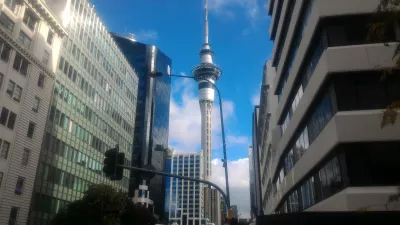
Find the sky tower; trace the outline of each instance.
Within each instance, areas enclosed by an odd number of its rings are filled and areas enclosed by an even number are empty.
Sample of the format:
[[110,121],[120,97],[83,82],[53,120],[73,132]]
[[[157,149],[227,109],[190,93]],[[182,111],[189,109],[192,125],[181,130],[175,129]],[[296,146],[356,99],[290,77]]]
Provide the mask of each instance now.
[[213,85],[220,76],[222,72],[220,68],[215,64],[213,62],[212,57],[214,53],[211,49],[208,40],[209,35],[208,22],[208,0],[205,0],[205,4],[204,11],[205,15],[204,30],[204,43],[202,48],[199,53],[200,57],[200,64],[193,68],[192,73],[198,83],[199,99],[201,114],[201,147],[203,151],[204,157],[204,179],[210,180],[211,176],[211,140],[212,112],[214,100],[214,87]]

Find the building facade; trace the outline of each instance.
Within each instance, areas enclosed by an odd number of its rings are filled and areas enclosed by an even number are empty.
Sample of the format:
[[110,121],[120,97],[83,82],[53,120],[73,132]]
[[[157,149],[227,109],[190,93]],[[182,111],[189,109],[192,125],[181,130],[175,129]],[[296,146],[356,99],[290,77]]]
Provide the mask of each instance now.
[[0,224],[26,224],[31,200],[36,170],[38,165],[42,139],[44,132],[55,79],[55,75],[62,39],[67,33],[61,24],[47,7],[45,2],[39,1],[33,1],[0,0],[0,7]]
[[[202,201],[203,195],[202,184],[191,181],[183,180],[175,178],[170,178],[169,197],[169,207],[169,224],[175,222],[181,225],[198,225],[203,224],[203,208]],[[201,179],[203,172],[203,155],[201,151],[197,153],[174,153],[171,160],[171,172],[174,174]]]
[[221,199],[221,195],[217,189],[206,187],[204,187],[204,218],[208,223],[212,223],[216,225],[221,225]]
[[270,176],[271,164],[270,165],[271,157],[275,156],[275,152],[271,151],[275,148],[272,148],[272,138],[273,130],[276,126],[276,120],[275,113],[271,113],[276,110],[278,101],[277,96],[273,92],[274,88],[273,84],[275,77],[275,70],[272,66],[272,61],[266,61],[264,65],[262,84],[261,88],[260,97],[258,120],[259,125],[256,133],[257,137],[257,144],[259,151],[258,153],[259,155],[260,182],[261,194],[259,197],[259,201],[261,201],[261,209],[265,210],[268,197],[267,193],[270,193],[272,189],[272,183],[268,181],[268,176]]
[[[161,76],[156,78],[152,77],[151,73],[158,72],[169,75],[171,70],[171,59],[166,56],[163,52],[153,45],[148,45],[135,41],[132,37],[113,34],[114,39],[125,55],[131,65],[136,71],[139,77],[138,98],[136,112],[136,121],[134,131],[134,143],[132,157],[132,162],[133,166],[141,167],[145,165],[152,165],[159,171],[164,171],[164,164],[166,157],[168,145],[169,127],[170,86],[171,81],[169,76]],[[148,186],[150,199],[146,198],[140,198],[146,202],[153,201],[154,205],[154,212],[162,221],[164,214],[164,203],[165,189],[164,178],[159,175],[154,176],[151,180],[144,183],[140,174],[136,172],[131,172],[129,194],[134,197],[134,191],[141,185]]]
[[286,213],[304,211],[355,211],[360,209],[375,210],[400,210],[399,203],[393,203],[386,206],[388,196],[395,194],[399,180],[395,172],[400,168],[395,161],[400,155],[400,124],[396,123],[392,126],[381,128],[382,110],[393,101],[400,99],[400,89],[398,76],[393,76],[382,80],[381,67],[390,67],[394,65],[393,53],[399,37],[398,26],[387,30],[387,43],[381,43],[367,39],[368,26],[380,0],[367,0],[360,4],[356,1],[342,0],[333,1],[325,0],[306,0],[296,1],[270,0],[268,4],[268,12],[271,17],[270,34],[274,44],[271,62],[271,68],[276,74],[271,87],[278,100],[276,108],[270,110],[276,119],[271,119],[268,132],[271,133],[270,142],[262,146],[261,152],[267,156],[264,168],[266,186],[263,197],[264,213]]
[[75,1],[63,0],[54,1],[48,0],[48,7],[55,12],[67,12],[59,15],[69,35],[64,38],[59,59],[55,59],[58,63],[50,106],[44,134],[34,189],[29,220],[29,224],[47,224],[58,211],[68,203],[81,198],[91,184],[104,183],[126,192],[128,191],[130,171],[124,170],[122,181],[111,181],[105,177],[102,171],[104,155],[105,151],[119,144],[119,151],[125,153],[125,164],[130,165],[133,140],[132,135],[135,122],[136,102],[138,79],[136,74],[94,10],[94,6],[86,0]]
[[250,214],[251,218],[254,218],[256,214],[255,205],[255,182],[254,169],[253,154],[253,150],[252,146],[249,146],[248,152],[249,162],[249,187],[250,205]]
[[260,110],[259,106],[255,106],[254,109],[252,116],[252,149],[251,147],[252,153],[253,173],[254,177],[252,178],[253,180],[253,185],[254,185],[252,190],[253,192],[252,194],[254,198],[252,200],[251,211],[254,215],[255,216],[262,215],[261,198],[261,183],[260,172],[261,174],[260,167],[260,161],[259,138],[259,132],[258,134],[259,126],[259,114]]

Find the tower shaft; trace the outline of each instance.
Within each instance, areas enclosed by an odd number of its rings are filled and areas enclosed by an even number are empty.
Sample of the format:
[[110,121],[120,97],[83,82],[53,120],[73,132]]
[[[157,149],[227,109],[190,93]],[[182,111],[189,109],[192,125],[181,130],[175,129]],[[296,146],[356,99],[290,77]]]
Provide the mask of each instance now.
[[203,150],[204,164],[204,179],[206,180],[210,180],[211,178],[211,154],[212,156],[211,147],[211,133],[212,135],[211,129],[213,101],[209,100],[200,100],[201,120],[201,146]]

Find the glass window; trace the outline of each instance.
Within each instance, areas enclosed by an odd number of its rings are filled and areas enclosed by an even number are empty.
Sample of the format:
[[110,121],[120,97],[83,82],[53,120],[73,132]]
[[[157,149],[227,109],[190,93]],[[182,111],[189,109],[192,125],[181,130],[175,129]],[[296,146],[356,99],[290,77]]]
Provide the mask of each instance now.
[[29,38],[25,32],[21,31],[20,30],[19,36],[19,40],[24,47],[29,48],[31,43],[31,39]]
[[4,74],[0,73],[0,89],[1,89],[4,78]]
[[38,21],[38,20],[33,12],[28,8],[25,11],[24,17],[23,19],[23,23],[28,26],[28,28],[32,30],[32,32],[35,28],[36,24]]
[[15,23],[4,13],[1,13],[0,16],[0,25],[2,25],[6,30],[8,32],[11,34],[13,31]]
[[15,14],[17,15],[19,11],[21,5],[20,4],[18,0],[5,0],[4,2],[5,4],[10,10],[11,11]]
[[22,92],[22,88],[18,85],[17,85],[11,80],[9,80],[9,83],[7,87],[6,93],[7,93],[9,97],[18,102],[20,102],[20,100]]
[[[18,207],[14,207],[14,205],[11,209],[9,219],[8,225],[17,225],[17,220],[19,208]],[[0,13],[3,14],[5,13]]]
[[14,60],[13,68],[19,72],[19,73],[23,75],[27,75],[28,68],[29,66],[29,62],[23,57],[18,53],[17,53]]
[[30,150],[26,148],[25,147],[22,157],[21,164],[25,166],[27,165],[29,160]]
[[[40,97],[39,99],[36,95],[33,102],[32,110],[35,112],[38,112],[40,104],[40,100],[41,102]],[[52,120],[51,118],[50,120]],[[53,111],[53,108],[52,109]]]
[[[3,61],[8,62],[11,50],[11,48],[4,40],[0,39],[0,57]],[[0,17],[1,19],[1,15]]]
[[35,123],[31,122],[29,122],[27,134],[27,137],[32,138],[33,138],[34,133],[35,129]]
[[50,56],[48,51],[44,50],[44,53],[42,61],[46,66],[48,64],[49,58]]
[[52,45],[54,37],[54,36],[53,32],[49,30],[46,41],[49,45]]
[[45,83],[45,75],[41,73],[39,74],[38,85],[39,87],[43,88]]
[[10,143],[4,140],[0,139],[0,159],[7,159],[9,150],[10,148]]
[[7,127],[12,130],[14,129],[15,124],[17,115],[11,111],[10,110],[10,114],[8,120]]
[[15,194],[18,195],[22,195],[23,193],[24,184],[25,178],[21,177],[18,177],[15,189]]

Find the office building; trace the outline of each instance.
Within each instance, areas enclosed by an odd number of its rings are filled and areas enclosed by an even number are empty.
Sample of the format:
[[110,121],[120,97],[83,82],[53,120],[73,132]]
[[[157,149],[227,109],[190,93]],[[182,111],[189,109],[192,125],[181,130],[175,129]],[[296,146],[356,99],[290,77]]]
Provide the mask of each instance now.
[[261,183],[260,174],[260,154],[258,142],[258,128],[259,124],[258,122],[259,118],[259,113],[260,109],[259,106],[255,106],[254,109],[252,116],[252,149],[251,147],[252,152],[251,157],[252,155],[253,171],[253,189],[252,188],[253,194],[252,192],[253,199],[251,207],[251,211],[254,215],[255,216],[262,215],[261,198],[261,186],[260,181]]
[[44,2],[31,0],[26,1],[6,0],[0,0],[0,7],[0,224],[26,224],[28,216],[36,170],[38,165],[40,149],[55,80],[55,76],[62,38],[67,34],[62,25],[49,10]]
[[[169,197],[169,207],[169,224],[175,222],[180,225],[198,225],[202,224],[204,214],[202,201],[203,195],[202,184],[191,181],[183,180],[175,178],[170,178]],[[201,151],[196,153],[174,153],[171,162],[171,172],[174,174],[200,179],[203,174],[203,155]]]
[[204,187],[204,218],[209,222],[207,223],[212,223],[216,225],[220,225],[221,219],[221,196],[220,192],[216,189],[207,187]]
[[237,218],[237,220],[239,216],[238,209],[237,205],[233,205],[231,206],[232,212],[232,216],[233,218]]
[[254,169],[253,154],[253,150],[252,146],[249,146],[248,152],[249,162],[249,185],[250,203],[250,214],[251,218],[254,218],[256,216],[255,197],[255,182]]
[[265,177],[264,213],[287,213],[303,211],[354,211],[364,208],[368,210],[400,210],[400,204],[395,202],[385,206],[389,196],[395,193],[399,180],[397,172],[399,168],[397,160],[400,155],[400,123],[396,123],[392,126],[381,128],[382,110],[393,101],[400,99],[399,76],[392,76],[382,79],[381,67],[390,67],[394,65],[393,53],[399,38],[398,26],[387,30],[387,43],[381,43],[367,39],[368,27],[380,0],[366,0],[361,3],[353,0],[303,0],[297,1],[269,0],[268,5],[268,12],[271,17],[270,36],[274,43],[271,62],[271,69],[276,75],[270,88],[278,98],[277,107],[269,110],[276,119],[271,119],[268,132],[272,138],[260,137],[271,141],[262,146],[260,151],[267,155],[264,169]]
[[35,184],[29,219],[29,224],[47,224],[60,209],[64,207],[70,202],[80,199],[91,184],[104,183],[126,192],[128,191],[130,171],[124,169],[122,181],[110,181],[102,172],[104,152],[118,144],[120,152],[125,152],[125,164],[130,165],[133,140],[132,135],[135,122],[135,114],[138,79],[136,74],[101,21],[94,10],[94,6],[86,0],[74,1],[64,0],[52,1],[48,0],[48,7],[55,12],[64,12],[65,18],[58,18],[67,24],[64,24],[69,36],[64,38],[59,59],[55,59],[58,63],[48,119],[46,124]]
[[[164,219],[165,221],[169,221],[169,215],[170,197],[171,183],[171,179],[168,177],[164,177],[165,187],[165,196],[164,201],[165,199],[164,206]],[[165,168],[164,172],[168,173],[172,173],[172,159],[174,151],[174,149],[173,148],[169,148],[167,152],[167,155],[165,161]]]
[[[266,61],[264,65],[263,76],[260,94],[260,98],[258,118],[258,126],[254,134],[256,136],[257,142],[256,144],[258,149],[259,159],[259,179],[260,184],[259,188],[261,193],[259,197],[259,209],[265,210],[266,204],[268,197],[266,194],[272,190],[272,183],[268,181],[269,171],[271,170],[269,161],[270,163],[271,157],[275,154],[272,150],[272,131],[276,126],[275,117],[276,113],[270,113],[275,111],[277,107],[277,96],[273,92],[274,88],[273,84],[276,74],[271,61]],[[259,210],[259,213],[256,215],[261,215],[265,212]],[[271,149],[271,151],[267,150]]]
[[[132,162],[133,166],[141,167],[148,164],[153,166],[159,171],[164,171],[165,156],[168,146],[169,124],[170,88],[171,81],[169,76],[162,76],[156,78],[152,77],[150,73],[158,72],[169,75],[171,70],[171,59],[168,57],[154,45],[148,45],[138,42],[132,36],[125,36],[116,34],[112,34],[116,42],[126,57],[132,67],[137,73],[139,78],[138,97],[135,122],[134,135],[134,143],[132,155]],[[164,213],[164,203],[165,189],[164,178],[159,175],[154,176],[150,181],[144,181],[138,172],[132,172],[130,179],[130,186],[129,190],[130,196],[134,197],[147,203],[151,200],[154,204],[154,212],[162,221]],[[140,184],[148,187],[150,199],[134,195],[135,190],[139,187]]]

